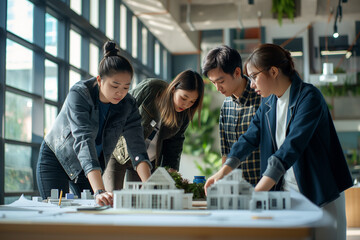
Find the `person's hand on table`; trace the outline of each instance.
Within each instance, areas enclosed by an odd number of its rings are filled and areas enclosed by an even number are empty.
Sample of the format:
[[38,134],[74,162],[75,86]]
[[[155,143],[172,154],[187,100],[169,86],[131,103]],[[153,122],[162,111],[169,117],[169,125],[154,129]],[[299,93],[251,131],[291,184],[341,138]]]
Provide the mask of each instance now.
[[97,204],[101,206],[108,205],[113,206],[113,193],[111,192],[102,192],[104,193],[97,194],[95,197],[96,204]]
[[226,175],[232,171],[232,168],[226,165],[223,165],[223,166],[219,171],[209,178],[207,180],[204,186],[205,194],[206,196],[207,194],[207,188],[209,187],[217,181],[221,179]]

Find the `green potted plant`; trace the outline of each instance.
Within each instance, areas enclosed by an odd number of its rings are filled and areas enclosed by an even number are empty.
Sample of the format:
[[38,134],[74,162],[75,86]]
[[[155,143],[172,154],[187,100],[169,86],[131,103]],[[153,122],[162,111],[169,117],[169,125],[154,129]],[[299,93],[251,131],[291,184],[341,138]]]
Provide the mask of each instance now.
[[188,183],[190,182],[186,179],[182,178],[181,174],[177,172],[169,172],[169,173],[175,182],[175,186],[179,189],[184,189],[185,193],[193,193],[193,200],[202,200],[206,199],[204,188],[204,183]]
[[283,17],[287,17],[293,21],[294,21],[295,11],[295,0],[273,0],[272,5],[272,13],[274,13],[276,15],[280,26],[282,25],[282,21]]

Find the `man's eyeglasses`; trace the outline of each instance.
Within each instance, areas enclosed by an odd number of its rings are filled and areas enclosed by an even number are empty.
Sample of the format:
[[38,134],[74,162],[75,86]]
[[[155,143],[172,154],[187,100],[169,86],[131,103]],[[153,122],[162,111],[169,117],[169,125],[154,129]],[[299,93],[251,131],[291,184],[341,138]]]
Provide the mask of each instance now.
[[267,69],[264,69],[258,72],[248,76],[248,78],[249,78],[251,82],[256,83],[256,79],[257,75],[266,70]]

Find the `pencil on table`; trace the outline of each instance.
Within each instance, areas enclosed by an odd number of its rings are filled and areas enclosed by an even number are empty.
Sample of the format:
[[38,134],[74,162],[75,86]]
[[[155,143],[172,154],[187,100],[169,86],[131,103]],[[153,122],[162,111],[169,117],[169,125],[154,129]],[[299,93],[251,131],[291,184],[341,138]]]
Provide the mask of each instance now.
[[60,206],[61,205],[62,195],[63,194],[63,190],[61,190],[60,193],[59,201],[58,205]]
[[274,218],[271,216],[253,216],[250,218],[258,220],[259,219],[268,219],[269,220]]

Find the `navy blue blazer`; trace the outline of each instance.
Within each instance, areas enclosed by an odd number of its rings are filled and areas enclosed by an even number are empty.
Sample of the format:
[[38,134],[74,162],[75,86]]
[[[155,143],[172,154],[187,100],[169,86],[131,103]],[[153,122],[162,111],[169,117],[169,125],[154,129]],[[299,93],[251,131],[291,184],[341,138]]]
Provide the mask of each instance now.
[[[295,177],[297,181],[300,192],[318,206],[322,206],[336,199],[340,193],[353,185],[351,176],[327,105],[320,91],[312,85],[302,81],[296,73],[291,76],[292,85],[290,91],[290,97],[287,118],[286,139],[278,150],[275,140],[276,122],[276,113],[277,97],[274,95],[264,98],[260,107],[257,111],[246,133],[241,136],[232,148],[225,164],[233,168],[246,158],[254,149],[260,145],[261,157],[261,174],[272,178],[277,181],[276,190],[282,185],[282,175],[293,165]],[[281,167],[274,172],[265,171],[277,165]]]

